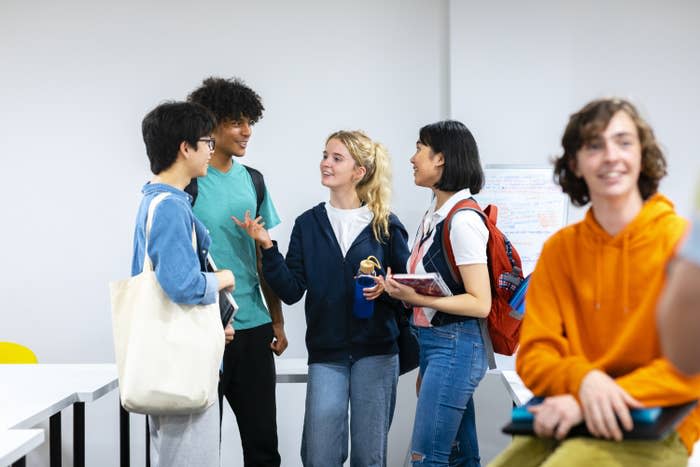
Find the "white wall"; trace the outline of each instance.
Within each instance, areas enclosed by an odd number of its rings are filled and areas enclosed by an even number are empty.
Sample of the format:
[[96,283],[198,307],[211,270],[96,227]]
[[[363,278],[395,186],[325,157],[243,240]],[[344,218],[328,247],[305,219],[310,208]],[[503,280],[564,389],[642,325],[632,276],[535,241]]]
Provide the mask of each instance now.
[[[111,362],[113,357],[107,282],[130,273],[133,222],[142,184],[150,177],[139,126],[145,113],[164,99],[182,99],[208,75],[241,76],[263,97],[266,114],[255,130],[245,161],[263,171],[284,223],[273,231],[284,251],[296,215],[328,197],[319,182],[318,165],[326,136],[338,128],[361,129],[386,144],[394,158],[396,185],[403,188],[395,196],[396,211],[412,231],[429,197],[413,186],[409,163],[419,126],[447,116],[447,35],[445,30],[447,2],[360,0],[352,3],[305,0],[293,2],[203,0],[192,2],[122,0],[118,2],[4,0],[0,5],[0,122],[5,171],[2,263],[0,301],[0,340],[20,341],[35,350],[41,362]],[[279,390],[281,450],[286,465],[298,465],[304,387],[284,385]],[[109,438],[112,426],[88,434],[87,465],[116,465],[116,443]],[[305,357],[303,303],[285,310],[290,346],[285,356]],[[396,411],[401,431],[391,449],[403,458],[412,419],[413,399]],[[87,408],[88,426],[103,426],[115,414],[116,397],[110,397]],[[241,464],[238,441],[224,448],[231,465]],[[142,437],[134,435],[134,459],[141,452]],[[70,413],[65,414],[65,439],[69,440]],[[229,421],[223,438],[233,440],[233,427]]]
[[504,0],[496,2],[450,1],[450,72],[452,117],[462,120],[473,129],[485,163],[545,163],[559,153],[561,136],[570,115],[592,99],[609,96],[630,98],[651,125],[666,154],[669,174],[662,182],[660,189],[675,202],[680,213],[688,216],[691,212],[692,191],[700,173],[700,158],[696,157],[694,137],[700,127],[700,95],[697,88],[700,66],[697,53],[700,48],[700,3],[690,0],[677,0],[661,4],[652,0],[629,1],[621,0],[578,2]]
[[[0,287],[0,340],[21,341],[35,350],[42,362],[107,362],[113,360],[107,281],[129,274],[133,220],[142,185],[150,176],[140,134],[140,120],[147,111],[164,99],[181,99],[207,75],[241,76],[263,97],[267,112],[256,128],[245,161],[263,171],[284,223],[273,231],[284,251],[295,215],[327,197],[318,181],[317,165],[325,136],[337,128],[361,128],[387,145],[394,158],[395,210],[412,234],[428,202],[428,193],[413,186],[409,164],[419,126],[451,115],[473,128],[485,163],[543,163],[555,153],[568,115],[592,98],[614,94],[631,98],[650,122],[667,151],[670,175],[661,186],[685,215],[690,212],[691,190],[700,168],[692,140],[699,127],[700,103],[696,87],[700,73],[700,5],[690,0],[660,4],[648,0],[562,3],[551,0],[533,3],[399,0],[340,2],[302,0],[295,2],[202,0],[190,2],[124,0],[120,2],[5,0],[0,5],[0,133],[5,171]],[[116,397],[112,395],[88,407],[87,465],[116,465]],[[303,409],[303,384],[278,388],[280,439],[284,465],[299,465],[298,446]],[[479,391],[477,408],[484,459],[489,459],[506,441],[494,432],[509,405],[491,380]],[[414,410],[410,377],[403,377],[390,446],[390,465],[398,465],[405,454]],[[305,356],[302,304],[285,309],[291,357]],[[134,416],[133,459],[142,462],[141,424]],[[241,465],[237,442],[224,447],[227,465]],[[70,413],[64,417],[64,439],[70,440]],[[234,437],[231,420],[226,421],[224,439]]]

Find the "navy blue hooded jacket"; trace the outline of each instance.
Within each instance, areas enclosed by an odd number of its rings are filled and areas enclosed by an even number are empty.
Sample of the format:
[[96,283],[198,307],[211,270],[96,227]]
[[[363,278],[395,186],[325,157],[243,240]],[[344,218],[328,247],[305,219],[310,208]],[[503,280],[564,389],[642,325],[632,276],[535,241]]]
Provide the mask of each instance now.
[[402,304],[384,294],[375,300],[374,315],[368,319],[357,319],[352,315],[354,280],[360,261],[371,255],[378,258],[383,268],[380,274],[385,275],[385,268],[390,265],[393,273],[405,272],[407,259],[410,254],[407,244],[407,232],[397,217],[391,213],[389,220],[389,239],[380,244],[375,238],[370,224],[363,229],[343,257],[326,212],[325,205],[321,203],[298,217],[293,228],[286,260],[281,254],[276,245],[262,252],[263,276],[268,283],[285,304],[292,304],[300,300],[306,291],[305,311],[307,328],[306,342],[310,363],[347,362],[373,355],[395,354],[399,351],[396,340],[399,333],[395,316],[402,308]]

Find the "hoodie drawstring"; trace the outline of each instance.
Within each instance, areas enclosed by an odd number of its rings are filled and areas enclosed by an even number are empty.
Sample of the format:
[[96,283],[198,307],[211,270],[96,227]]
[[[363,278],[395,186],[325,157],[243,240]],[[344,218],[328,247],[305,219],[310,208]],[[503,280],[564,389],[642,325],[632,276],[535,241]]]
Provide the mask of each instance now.
[[622,266],[622,277],[623,299],[623,312],[628,314],[629,308],[629,290],[630,286],[629,261],[629,233],[625,233],[623,237]]
[[[629,312],[630,281],[629,262],[629,242],[630,244],[629,232],[623,235],[622,254],[622,281],[621,285],[622,289],[622,308],[625,314]],[[595,258],[596,277],[594,285],[594,302],[595,310],[600,310],[601,304],[601,296],[603,269],[602,258],[603,254],[602,250],[604,247],[602,240],[596,237]]]
[[596,273],[594,296],[595,310],[600,310],[601,293],[602,283],[601,285],[603,272],[602,271],[602,251],[603,245],[601,239],[598,237],[596,237],[595,253]]

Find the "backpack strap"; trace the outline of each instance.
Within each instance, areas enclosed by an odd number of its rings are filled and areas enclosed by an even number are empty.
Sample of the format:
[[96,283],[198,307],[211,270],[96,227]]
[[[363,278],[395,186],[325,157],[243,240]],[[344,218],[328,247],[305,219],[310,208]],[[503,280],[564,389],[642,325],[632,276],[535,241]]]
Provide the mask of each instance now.
[[[514,257],[512,245],[508,239],[497,231],[495,227],[497,222],[498,210],[497,205],[488,205],[483,211],[472,197],[459,202],[451,209],[446,218],[443,228],[442,245],[447,257],[451,273],[454,279],[461,282],[461,276],[458,269],[450,240],[450,236],[451,222],[454,215],[458,212],[464,210],[471,210],[478,213],[482,218],[489,232],[489,242],[494,237],[503,237],[507,256],[509,261],[514,270],[517,266],[517,263]],[[492,283],[492,289],[497,283],[493,282],[495,278],[491,277]],[[487,260],[490,261],[487,250]],[[491,271],[489,267],[489,273],[491,276]]]
[[[470,210],[478,213],[488,229],[490,220],[494,225],[497,218],[497,207],[491,204],[488,208],[488,214],[482,210],[476,201],[471,197],[467,199],[459,201],[449,212],[444,221],[442,235],[442,246],[445,253],[450,271],[454,280],[463,283],[463,281],[457,265],[450,239],[451,221],[455,214],[460,211],[466,210]],[[488,364],[490,369],[496,368],[495,354],[488,329],[487,319],[479,319],[479,326],[486,352]],[[489,266],[488,271],[492,298],[494,293],[493,281],[491,275],[491,270]],[[487,261],[490,262],[488,255],[488,245],[487,248]],[[491,236],[491,232],[489,228],[489,236]]]
[[[476,201],[472,198],[459,201],[449,212],[444,221],[442,233],[442,246],[445,253],[452,278],[459,283],[463,283],[456,261],[450,239],[451,223],[454,216],[457,212],[465,210],[471,210],[478,213],[482,218],[488,228],[487,215],[481,209]],[[497,212],[493,214],[496,216]]]
[[259,215],[261,206],[264,200],[266,191],[265,184],[263,176],[261,172],[253,168],[246,165],[243,165],[248,172],[252,180],[253,185],[256,193],[256,209],[255,218]]
[[185,187],[184,191],[190,195],[192,197],[191,202],[191,206],[194,207],[195,202],[198,195],[198,182],[196,177],[192,179],[191,179],[190,183]]
[[[261,172],[253,168],[246,165],[243,165],[251,177],[256,194],[256,207],[255,218],[259,215],[260,208],[265,196],[265,184],[263,176]],[[191,195],[192,198],[191,205],[194,206],[198,193],[198,184],[197,179],[195,176],[185,188],[185,192]]]

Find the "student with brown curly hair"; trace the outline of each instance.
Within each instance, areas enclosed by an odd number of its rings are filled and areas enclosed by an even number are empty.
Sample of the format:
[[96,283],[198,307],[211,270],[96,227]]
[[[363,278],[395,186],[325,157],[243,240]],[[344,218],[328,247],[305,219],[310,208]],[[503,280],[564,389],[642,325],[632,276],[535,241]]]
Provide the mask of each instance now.
[[[555,179],[576,206],[592,204],[583,221],[563,228],[546,241],[530,282],[516,367],[526,386],[537,396],[545,397],[543,403],[533,408],[535,437],[520,436],[490,465],[547,466],[684,466],[700,431],[700,410],[695,410],[664,440],[625,440],[625,433],[634,427],[629,409],[654,406],[668,406],[695,400],[700,392],[700,378],[689,378],[679,374],[661,354],[655,319],[656,303],[666,279],[667,266],[688,224],[675,213],[672,202],[656,191],[660,180],[666,173],[666,162],[652,131],[631,103],[620,99],[602,99],[591,102],[571,116],[562,139],[563,153],[555,162]],[[571,427],[583,422],[594,438],[566,437]]]

